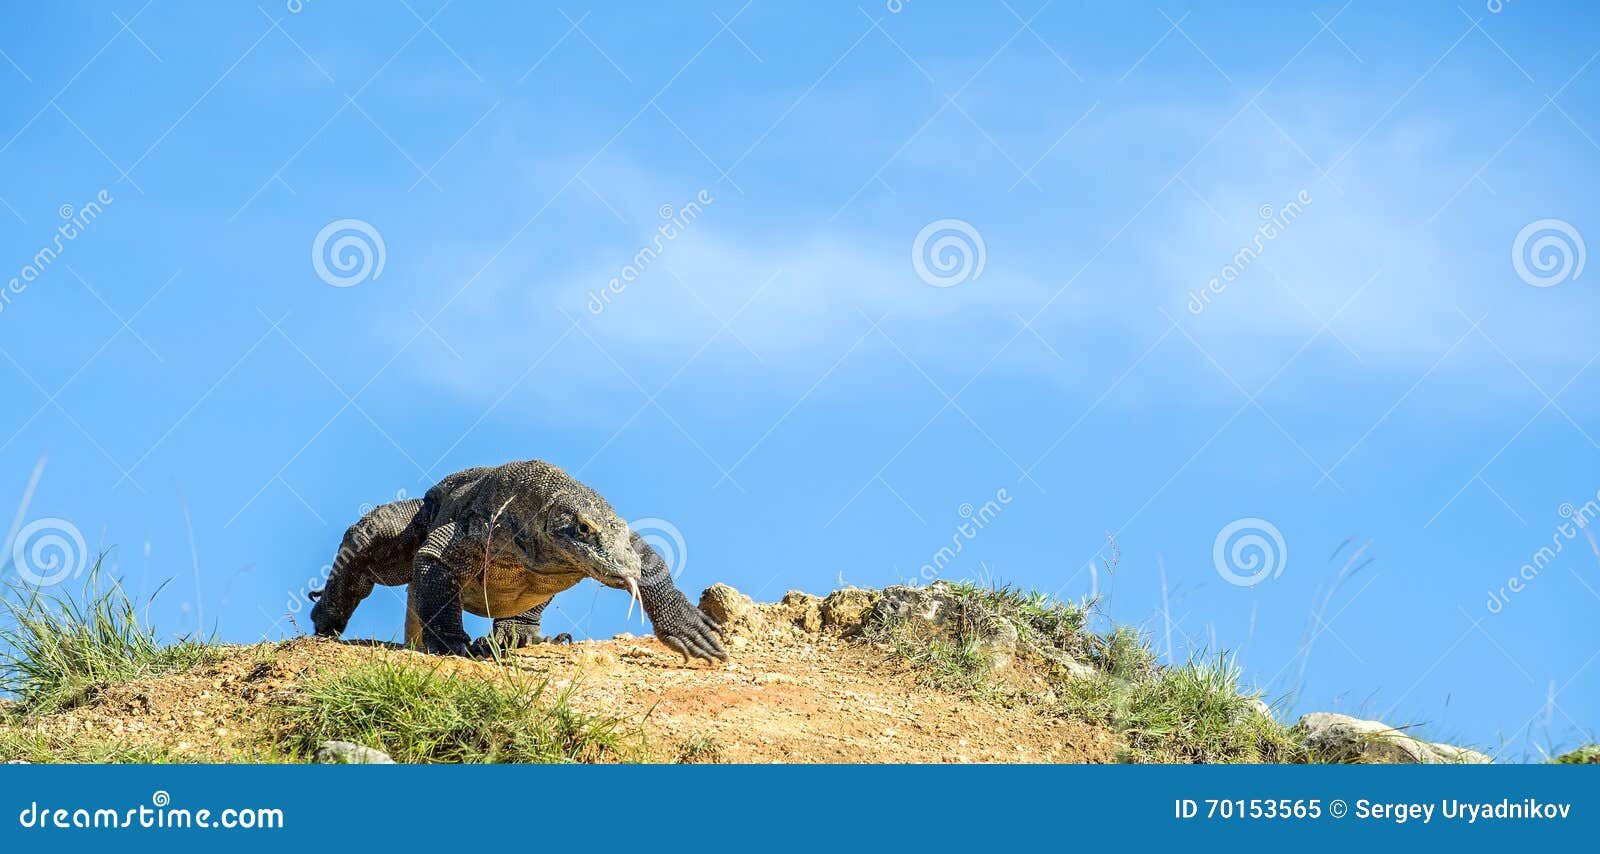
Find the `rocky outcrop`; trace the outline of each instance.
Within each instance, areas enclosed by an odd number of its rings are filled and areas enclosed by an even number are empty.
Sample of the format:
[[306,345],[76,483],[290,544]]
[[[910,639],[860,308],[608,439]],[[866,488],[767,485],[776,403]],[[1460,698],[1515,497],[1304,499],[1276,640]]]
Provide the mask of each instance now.
[[879,591],[851,587],[835,591],[823,599],[820,605],[820,614],[823,626],[847,635],[859,633],[864,626],[868,616],[881,596]]
[[718,622],[725,634],[743,634],[752,630],[757,619],[757,609],[752,599],[729,585],[719,583],[704,591],[699,604],[701,610]]
[[[886,626],[908,627],[957,641],[981,653],[987,662],[986,680],[1009,694],[1053,698],[1058,687],[1049,681],[1063,674],[1075,680],[1112,680],[1127,685],[1151,675],[1113,677],[1089,662],[1093,651],[1046,636],[1022,607],[1007,607],[1006,599],[978,595],[940,580],[926,586],[890,586],[880,590],[845,588],[822,598],[799,591],[789,591],[777,603],[758,603],[728,585],[719,584],[704,591],[699,608],[718,621],[737,650],[758,639],[794,638],[810,644],[806,637],[824,634],[852,637]],[[1484,754],[1460,747],[1421,740],[1385,723],[1320,711],[1303,716],[1289,733],[1312,761],[1399,764],[1478,764],[1492,761]],[[1265,701],[1245,694],[1237,718],[1257,717],[1278,727],[1272,708]],[[766,685],[769,676],[757,675],[753,684]]]
[[1292,729],[1301,745],[1320,761],[1389,764],[1485,764],[1491,761],[1489,757],[1479,752],[1450,745],[1423,741],[1379,721],[1365,720],[1331,712],[1318,712],[1304,715]]
[[872,620],[879,624],[916,622],[937,631],[970,633],[977,643],[977,647],[988,659],[992,668],[1002,670],[1011,665],[1018,651],[1019,635],[1017,627],[1006,618],[974,603],[959,603],[948,584],[941,581],[925,587],[895,586],[885,588],[872,610]]
[[795,590],[791,590],[775,605],[770,608],[778,620],[804,632],[812,634],[820,633],[824,627],[821,612],[822,597]]

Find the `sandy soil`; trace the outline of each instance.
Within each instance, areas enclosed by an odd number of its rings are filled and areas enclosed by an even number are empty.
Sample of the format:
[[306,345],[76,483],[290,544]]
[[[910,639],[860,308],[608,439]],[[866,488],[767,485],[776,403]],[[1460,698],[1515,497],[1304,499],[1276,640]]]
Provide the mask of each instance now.
[[728,640],[733,659],[723,664],[687,663],[652,638],[628,638],[519,650],[508,665],[436,657],[382,645],[304,638],[252,647],[222,647],[220,660],[181,674],[113,686],[80,707],[23,725],[60,735],[110,737],[127,744],[162,745],[196,761],[272,761],[270,710],[291,699],[309,677],[378,656],[442,668],[459,678],[505,678],[506,669],[548,679],[558,687],[576,682],[573,704],[582,710],[616,716],[641,726],[653,755],[668,762],[691,737],[714,738],[721,746],[717,761],[752,763],[779,762],[1111,762],[1117,741],[1110,733],[1076,722],[1042,717],[1029,710],[966,700],[918,684],[905,665],[877,646],[779,622],[776,626],[740,631]]

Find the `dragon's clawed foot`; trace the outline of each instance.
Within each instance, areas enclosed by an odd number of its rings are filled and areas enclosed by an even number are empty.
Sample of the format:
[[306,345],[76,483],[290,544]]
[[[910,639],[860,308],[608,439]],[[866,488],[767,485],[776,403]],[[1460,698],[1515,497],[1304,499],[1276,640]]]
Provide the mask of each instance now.
[[474,648],[477,644],[468,644],[465,638],[441,639],[434,637],[424,639],[422,651],[428,654],[437,655],[465,657],[474,657]]
[[522,627],[512,628],[497,626],[491,631],[490,635],[478,638],[468,648],[467,655],[479,658],[495,658],[498,653],[545,643],[566,645],[574,643],[572,635],[564,632],[551,637],[540,636],[536,630],[530,631]]
[[655,632],[658,639],[667,646],[683,655],[686,665],[693,656],[712,663],[728,660],[728,655],[720,642],[721,628],[717,621],[696,607],[687,606],[678,619],[662,619],[656,623]]

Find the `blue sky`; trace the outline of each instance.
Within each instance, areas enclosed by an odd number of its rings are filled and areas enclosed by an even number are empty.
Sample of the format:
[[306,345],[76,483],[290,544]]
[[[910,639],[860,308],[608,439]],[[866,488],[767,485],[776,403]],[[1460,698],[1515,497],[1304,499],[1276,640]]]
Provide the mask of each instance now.
[[[1226,648],[1287,712],[1329,709],[1369,714],[1525,757],[1595,735],[1600,555],[1567,518],[1600,499],[1597,297],[1582,237],[1599,233],[1600,84],[1595,15],[1580,3],[1146,5],[1114,3],[675,4],[636,9],[457,2],[152,3],[6,4],[0,35],[0,285],[0,384],[0,478],[20,506],[7,553],[57,533],[103,549],[136,592],[171,581],[150,612],[158,627],[245,642],[297,632],[285,615],[364,506],[412,494],[462,467],[542,457],[575,473],[670,544],[689,593],[723,580],[761,598],[918,578],[990,578],[1077,598],[1098,592],[1110,617],[1146,628],[1165,655]],[[559,597],[546,629],[599,638],[628,629],[625,597],[585,584]],[[397,637],[402,597],[380,589],[351,624],[363,636]],[[968,538],[963,512],[991,501],[1000,509]],[[1263,534],[1274,562],[1251,565],[1250,534]]]

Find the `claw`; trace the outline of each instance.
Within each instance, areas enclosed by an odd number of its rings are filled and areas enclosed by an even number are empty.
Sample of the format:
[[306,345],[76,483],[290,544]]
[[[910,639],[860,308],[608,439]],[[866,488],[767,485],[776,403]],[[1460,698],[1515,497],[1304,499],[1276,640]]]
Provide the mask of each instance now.
[[641,613],[641,623],[645,625],[645,614],[641,595],[636,580],[630,577],[626,579],[631,598],[627,615],[625,619],[631,619],[634,603],[638,602]]

